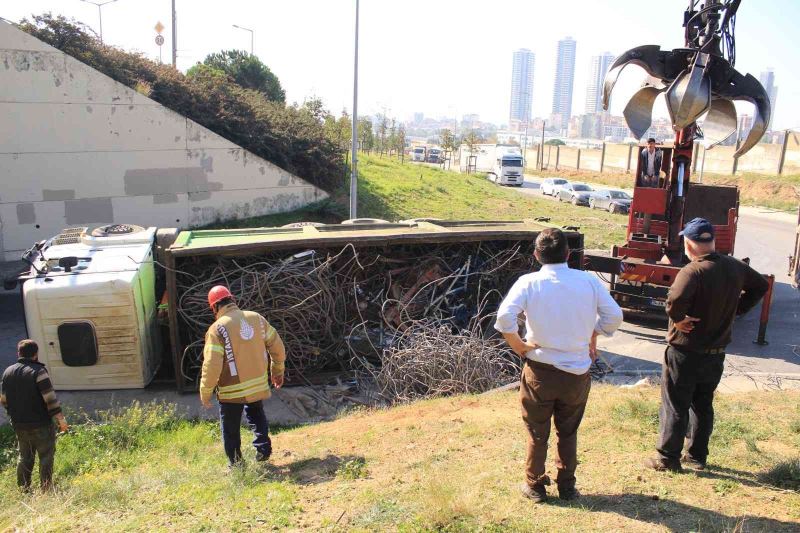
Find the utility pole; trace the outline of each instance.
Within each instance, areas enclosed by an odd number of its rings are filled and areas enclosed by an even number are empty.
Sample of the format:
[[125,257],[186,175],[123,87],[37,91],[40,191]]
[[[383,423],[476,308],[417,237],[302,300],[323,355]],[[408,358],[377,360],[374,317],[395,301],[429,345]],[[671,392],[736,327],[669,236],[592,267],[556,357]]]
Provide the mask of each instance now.
[[172,9],[171,14],[172,12],[172,62],[173,68],[177,68],[177,32],[176,9],[175,5],[177,0],[172,0],[171,3]]
[[544,148],[544,140],[545,128],[546,120],[543,120],[540,147],[541,153],[540,162],[540,166],[539,171],[543,170],[544,160],[544,156],[543,152]]
[[103,42],[103,34],[102,13],[102,7],[108,4],[118,1],[119,0],[107,0],[103,2],[97,2],[89,0],[80,0],[98,7],[100,38],[102,44]]
[[232,26],[235,28],[250,32],[251,42],[250,52],[251,56],[254,55],[254,30],[240,26],[239,25],[233,24]]
[[354,47],[354,72],[353,95],[352,129],[351,150],[352,150],[351,159],[350,209],[350,218],[353,219],[357,218],[357,169],[358,115],[357,111],[358,91],[358,46],[359,24],[359,0],[356,0],[355,9],[355,24]]

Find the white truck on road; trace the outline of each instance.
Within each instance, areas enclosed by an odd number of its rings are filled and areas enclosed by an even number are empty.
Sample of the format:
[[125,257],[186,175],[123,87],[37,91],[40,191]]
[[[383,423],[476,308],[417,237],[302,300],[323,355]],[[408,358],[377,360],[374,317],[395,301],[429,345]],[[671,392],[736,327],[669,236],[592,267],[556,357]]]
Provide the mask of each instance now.
[[524,182],[524,168],[523,157],[518,146],[510,145],[502,145],[498,144],[495,148],[495,155],[491,173],[493,173],[495,184],[506,185],[522,186]]

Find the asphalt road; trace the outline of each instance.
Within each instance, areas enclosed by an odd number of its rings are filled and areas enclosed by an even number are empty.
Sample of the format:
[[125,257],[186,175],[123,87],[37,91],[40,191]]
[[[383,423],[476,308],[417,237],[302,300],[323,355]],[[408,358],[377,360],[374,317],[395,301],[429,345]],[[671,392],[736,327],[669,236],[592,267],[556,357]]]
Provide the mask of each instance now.
[[[762,347],[753,343],[757,337],[761,305],[738,319],[735,325],[733,342],[729,346],[726,361],[726,377],[721,388],[731,390],[759,388],[800,388],[800,292],[791,287],[788,273],[788,257],[794,245],[796,226],[796,215],[743,206],[740,210],[735,255],[740,258],[749,257],[754,268],[763,274],[775,274],[775,286],[766,338],[769,344]],[[637,375],[651,373],[659,373],[665,347],[664,336],[666,323],[658,320],[645,321],[638,317],[628,317],[614,338],[601,338],[597,344],[616,374]],[[521,193],[556,200],[541,194],[539,177],[526,176],[524,186],[516,189]],[[620,215],[621,222],[626,219]]]

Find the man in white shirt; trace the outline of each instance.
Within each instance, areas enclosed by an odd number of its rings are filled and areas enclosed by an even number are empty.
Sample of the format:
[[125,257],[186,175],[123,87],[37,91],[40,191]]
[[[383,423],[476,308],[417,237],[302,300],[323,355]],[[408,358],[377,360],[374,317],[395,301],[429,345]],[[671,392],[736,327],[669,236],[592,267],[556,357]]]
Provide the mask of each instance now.
[[[521,276],[512,287],[498,310],[495,326],[516,353],[525,358],[520,390],[523,420],[529,432],[526,477],[523,493],[535,502],[545,501],[549,477],[544,473],[551,418],[553,418],[558,437],[556,461],[558,490],[560,499],[574,499],[579,495],[575,487],[575,471],[577,464],[577,431],[584,413],[591,382],[589,368],[596,356],[596,338],[599,333],[610,337],[622,322],[622,312],[607,290],[594,275],[567,267],[569,252],[566,237],[560,229],[548,228],[540,233],[536,240],[534,257],[543,265],[540,271]],[[519,336],[518,314],[525,314],[526,331],[524,340]]]

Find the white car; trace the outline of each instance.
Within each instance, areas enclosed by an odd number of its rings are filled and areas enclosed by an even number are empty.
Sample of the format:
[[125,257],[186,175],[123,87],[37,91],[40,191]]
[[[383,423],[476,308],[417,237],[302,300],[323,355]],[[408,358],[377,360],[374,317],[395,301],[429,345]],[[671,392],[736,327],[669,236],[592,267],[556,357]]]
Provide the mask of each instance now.
[[542,181],[541,186],[541,191],[543,195],[555,196],[561,188],[565,185],[569,184],[568,180],[560,178],[547,178]]

